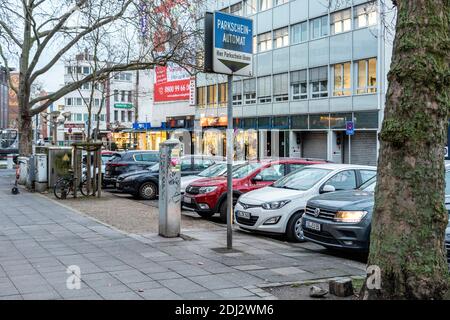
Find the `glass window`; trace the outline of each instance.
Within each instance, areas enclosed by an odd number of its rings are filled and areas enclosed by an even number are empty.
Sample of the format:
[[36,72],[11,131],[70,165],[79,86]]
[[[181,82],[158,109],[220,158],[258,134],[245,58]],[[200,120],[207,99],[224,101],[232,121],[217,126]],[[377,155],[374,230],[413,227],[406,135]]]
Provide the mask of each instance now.
[[144,153],[140,156],[142,156],[142,161],[153,162],[158,162],[159,160],[159,154],[157,153]]
[[354,115],[355,128],[360,129],[377,129],[378,127],[378,111],[372,111],[368,112],[355,112]]
[[118,110],[114,110],[114,121],[119,121],[118,112]]
[[307,70],[301,70],[297,71],[294,71],[290,73],[291,79],[290,78],[292,96],[292,100],[296,100],[307,99]]
[[346,9],[348,10],[344,10],[331,14],[331,34],[337,34],[343,32],[345,32],[351,30],[351,9]]
[[192,170],[192,166],[193,160],[190,158],[186,158],[188,159],[182,159],[181,162],[181,171],[188,171]]
[[273,120],[273,127],[276,128],[289,128],[289,117],[287,116],[280,116],[278,117],[274,117]]
[[272,0],[259,0],[260,2],[260,11],[262,11],[272,8]]
[[114,90],[114,100],[115,102],[119,101],[119,91],[118,90]]
[[335,113],[337,114],[330,114],[330,128],[333,129],[345,129],[346,127],[346,122],[348,121],[352,121],[352,114],[350,113],[345,113],[339,114]]
[[261,117],[259,118],[258,119],[258,128],[270,128],[271,126],[271,118],[267,117]]
[[271,76],[264,76],[266,77],[262,77],[258,78],[258,102],[261,103],[269,103],[272,101]]
[[243,127],[245,129],[256,129],[257,127],[257,118],[247,118],[243,119],[244,124]]
[[248,15],[252,15],[256,13],[257,11],[257,1],[259,0],[245,0],[245,13],[248,17]]
[[306,21],[301,23],[296,24],[291,27],[291,42],[292,44],[296,44],[302,42],[307,41],[307,23]]
[[322,17],[316,18],[310,21],[311,39],[315,39],[328,35],[328,16],[324,16]]
[[242,2],[238,2],[230,7],[230,13],[235,15],[242,16],[243,14],[243,7]]
[[271,32],[267,32],[259,35],[258,36],[257,42],[258,52],[262,52],[273,49],[272,48],[272,34]]
[[128,91],[128,96],[127,94],[128,99],[127,100],[128,102],[132,102],[132,91]]
[[289,0],[275,0],[275,5],[279,5],[284,4],[289,2]]
[[247,79],[243,81],[244,99],[245,104],[255,104],[256,102],[256,79],[254,78],[252,79]]
[[327,97],[328,95],[328,76],[327,67],[325,66],[323,67],[319,67],[310,69],[310,87],[311,97],[314,98]]
[[71,106],[72,104],[72,98],[66,98],[66,105]]
[[372,58],[370,59],[357,61],[355,64],[357,83],[357,87],[356,94],[375,93],[377,92],[377,75],[376,71],[377,67],[377,58]]
[[280,29],[274,30],[274,48],[280,48],[289,45],[289,38],[288,31],[288,27],[285,27]]
[[197,105],[202,107],[206,105],[206,87],[198,87],[197,90]]
[[273,92],[274,100],[277,102],[286,101],[289,99],[288,96],[288,73],[284,73],[282,74],[278,74],[273,76]]
[[123,109],[121,112],[121,122],[125,122],[125,112]]
[[207,105],[210,106],[214,106],[217,104],[216,95],[216,87],[215,85],[211,85],[207,87]]
[[310,120],[310,129],[329,129],[329,119],[330,119],[328,114],[320,114],[318,115],[310,115],[309,122]]
[[306,166],[303,164],[295,164],[291,163],[293,164],[289,164],[290,168],[290,172],[293,172],[298,170]]
[[128,122],[133,122],[132,111],[128,111]]
[[375,176],[376,176],[376,171],[374,170],[360,170],[361,181],[361,185],[365,183],[371,179]]
[[220,83],[222,84],[218,84],[218,99],[219,105],[221,105],[222,106],[227,104],[227,95],[228,89],[227,91],[228,85],[227,83]]
[[279,180],[275,182],[272,186],[276,188],[299,190],[305,191],[310,189],[323,179],[332,170],[317,168],[311,168],[305,167],[301,169],[291,173],[285,176]]
[[351,83],[350,76],[351,62],[346,62],[348,63],[337,64],[333,66],[334,72],[334,83],[333,96],[346,96],[351,94]]
[[243,166],[238,167],[233,169],[232,175],[234,179],[235,178],[240,179],[238,178],[243,178],[249,175],[256,170],[262,166],[262,164],[257,162],[253,163],[250,163]]
[[87,75],[88,74],[90,73],[90,67],[83,67],[83,74]]
[[326,182],[325,185],[330,185],[334,187],[335,187],[336,191],[345,190],[351,190],[357,188],[356,181],[355,171],[353,170],[347,170],[338,173]]
[[211,166],[214,163],[210,160],[206,159],[196,159],[198,158],[194,159],[194,170],[197,171],[202,171],[207,168]]
[[308,116],[306,115],[296,115],[291,117],[291,125],[292,129],[308,129]]
[[82,114],[76,114],[76,121],[80,122],[81,120],[82,122]]
[[256,177],[261,178],[258,180],[265,181],[274,181],[278,180],[284,176],[285,174],[285,165],[283,164],[276,164],[262,170],[261,172],[256,175]]
[[368,3],[358,6],[354,8],[354,20],[355,28],[360,28],[365,27],[372,26],[377,24],[377,6],[375,1]]
[[232,87],[233,100],[232,104],[235,106],[242,105],[242,82],[240,81],[234,81]]

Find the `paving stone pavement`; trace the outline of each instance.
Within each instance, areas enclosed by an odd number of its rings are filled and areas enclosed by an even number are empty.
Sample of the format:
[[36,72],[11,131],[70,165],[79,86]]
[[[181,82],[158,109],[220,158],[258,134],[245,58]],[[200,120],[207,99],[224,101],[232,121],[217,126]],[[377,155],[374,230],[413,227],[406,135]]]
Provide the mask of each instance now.
[[[10,194],[14,172],[0,169],[0,299],[224,299],[275,299],[275,297],[260,288],[264,286],[334,277],[364,274],[364,265],[359,262],[325,254],[310,244],[293,245],[240,232],[234,234],[234,251],[230,253],[215,249],[223,247],[226,242],[226,230],[187,231],[185,239],[166,239],[154,234],[126,234],[63,206],[43,196],[23,191],[18,195]],[[81,283],[80,289],[68,289],[67,279],[78,280],[76,276],[67,271],[69,266],[79,267]]]

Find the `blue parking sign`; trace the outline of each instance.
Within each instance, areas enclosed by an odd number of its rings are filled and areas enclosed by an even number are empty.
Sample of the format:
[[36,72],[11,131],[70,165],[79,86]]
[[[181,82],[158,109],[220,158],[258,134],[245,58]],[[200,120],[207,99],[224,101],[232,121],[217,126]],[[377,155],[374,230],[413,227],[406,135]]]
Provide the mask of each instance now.
[[346,135],[354,135],[354,129],[355,131],[354,122],[352,121],[347,121],[346,124]]

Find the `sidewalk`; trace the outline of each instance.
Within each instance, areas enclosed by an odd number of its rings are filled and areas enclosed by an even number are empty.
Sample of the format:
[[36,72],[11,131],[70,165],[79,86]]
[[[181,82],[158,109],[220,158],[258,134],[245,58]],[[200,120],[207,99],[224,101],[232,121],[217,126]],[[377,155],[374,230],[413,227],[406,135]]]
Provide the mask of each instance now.
[[[78,213],[43,196],[23,191],[14,197],[10,192],[14,172],[0,169],[0,299],[248,299],[271,299],[276,298],[260,288],[266,286],[324,278],[364,274],[364,267],[362,263],[324,254],[311,244],[292,245],[239,232],[234,233],[234,252],[223,252],[226,234],[225,230],[183,231],[184,238],[164,239],[153,233],[140,235],[126,234]],[[67,266],[77,265],[81,271],[81,290],[71,290],[66,287]]]

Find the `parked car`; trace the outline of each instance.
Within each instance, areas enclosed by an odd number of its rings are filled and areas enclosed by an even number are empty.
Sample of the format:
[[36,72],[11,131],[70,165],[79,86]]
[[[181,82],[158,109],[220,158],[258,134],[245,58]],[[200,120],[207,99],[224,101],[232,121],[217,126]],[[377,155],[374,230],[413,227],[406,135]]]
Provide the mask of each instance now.
[[253,191],[241,196],[235,207],[235,217],[236,223],[241,229],[266,233],[286,235],[289,241],[297,242],[304,240],[301,225],[301,218],[304,212],[307,200],[316,195],[341,190],[353,190],[371,178],[376,174],[376,167],[344,164],[327,164],[314,165],[305,167],[282,178],[271,185],[261,189]]
[[[303,231],[305,239],[329,248],[357,251],[367,252],[369,248],[372,215],[374,203],[374,191],[376,183],[376,178],[374,177],[363,185],[358,190],[350,191],[336,192],[318,196],[310,199],[307,204],[306,212],[302,220]],[[450,215],[450,163],[446,163],[446,178],[445,205]],[[446,231],[446,239],[447,259],[450,264],[450,221]]]
[[159,151],[128,151],[121,153],[115,153],[113,158],[106,164],[104,179],[103,180],[104,184],[111,185],[109,184],[115,185],[118,176],[122,174],[137,171],[142,170],[158,162],[159,162]]
[[[302,159],[290,159],[285,159],[272,160],[268,159],[249,162],[248,164],[238,168],[233,171],[233,200],[234,204],[241,195],[250,191],[262,188],[271,184],[285,175],[291,172],[299,169],[307,165],[323,162],[325,161],[317,161]],[[227,176],[220,176],[220,177],[201,179],[190,184],[187,188],[182,200],[182,205],[192,209],[197,212],[200,216],[207,218],[219,212],[222,221],[226,222],[227,206],[226,202],[227,196]]]
[[[122,192],[131,194],[137,198],[148,200],[152,200],[156,198],[158,194],[159,180],[159,163],[158,163],[144,170],[123,174],[117,178],[116,188]],[[190,175],[194,175],[199,173],[220,161],[224,162],[222,157],[218,157],[198,155],[188,155],[181,157],[180,166],[181,176]]]

